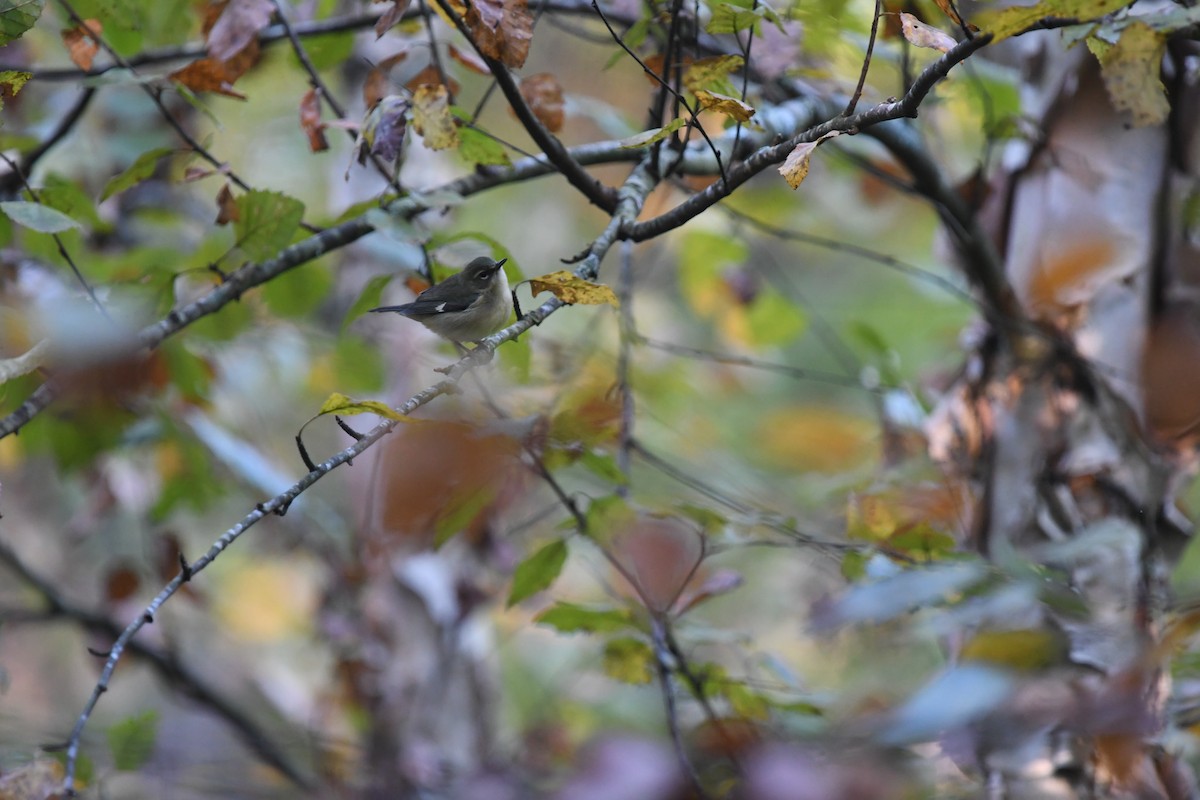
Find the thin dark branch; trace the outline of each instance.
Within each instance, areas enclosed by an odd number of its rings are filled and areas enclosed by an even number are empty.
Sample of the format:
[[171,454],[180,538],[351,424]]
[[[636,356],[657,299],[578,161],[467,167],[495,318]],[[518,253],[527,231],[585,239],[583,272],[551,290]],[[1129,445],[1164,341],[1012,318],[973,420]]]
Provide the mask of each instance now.
[[681,768],[690,781],[697,796],[701,798],[710,797],[687,753],[679,722],[675,696],[671,678],[671,656],[666,641],[666,635],[663,629],[666,622],[655,618],[652,622],[652,640],[655,657],[656,673],[664,703],[665,714],[668,728],[677,759]]
[[869,69],[877,34],[878,24],[882,11],[881,0],[875,0],[874,11],[868,42],[859,78],[854,92],[842,116],[848,116],[854,113],[856,106],[862,95]]
[[847,387],[871,393],[880,393],[897,387],[882,385],[871,387],[867,386],[859,379],[842,374],[804,368],[737,355],[717,352],[694,347],[637,336],[634,340],[637,344],[682,356],[718,363],[755,369],[785,375],[799,380],[812,381]]
[[628,497],[631,480],[631,445],[635,422],[635,403],[632,390],[630,374],[632,344],[638,339],[633,314],[634,291],[633,286],[632,253],[633,245],[626,240],[621,247],[618,292],[620,304],[620,339],[617,369],[617,383],[620,396],[621,411],[617,465],[626,481],[618,487],[618,495]]
[[[67,249],[59,233],[50,233],[60,255],[68,265],[79,283],[91,302],[100,314],[111,323],[112,318],[95,293],[93,288],[84,276]],[[7,163],[31,197],[34,202],[40,202],[39,194],[28,181],[24,172],[20,166],[6,155],[0,152],[0,159]]]
[[[296,32],[288,21],[280,0],[273,0],[277,16],[294,52],[308,76],[310,85],[321,96],[337,118],[343,119],[347,117],[345,109],[335,97],[321,77]],[[370,157],[372,164],[380,175],[398,194],[402,194],[403,190],[394,171],[375,153],[371,153]],[[353,141],[357,139],[357,134],[347,128],[346,134]]]
[[18,184],[23,183],[26,175],[30,175],[39,160],[71,132],[86,110],[97,91],[93,86],[84,89],[66,114],[61,118],[53,131],[34,148],[17,159],[18,168],[4,178],[0,186],[0,193],[7,195],[14,192]]
[[[351,461],[386,435],[399,423],[388,418],[351,445],[319,464],[290,488],[261,504],[216,540],[206,553],[192,564],[186,579],[190,580],[206,568],[250,528],[272,514],[283,515],[298,496],[338,466]],[[112,646],[98,680],[70,735],[66,749],[67,763],[63,790],[72,792],[83,732],[101,697],[108,689],[113,673],[125,650],[144,626],[153,622],[158,611],[187,581],[182,573],[163,588],[145,609],[121,633]],[[495,349],[500,343],[513,339],[565,305],[555,298],[526,315],[524,319],[485,339],[469,354],[445,371],[450,377],[412,396],[395,410],[406,417],[442,395],[458,391],[458,380],[469,371],[490,360]],[[590,255],[575,270],[579,276],[593,279],[603,256],[617,240],[619,231],[637,215],[645,198],[656,184],[643,162],[631,174],[621,189],[615,215],[589,248]],[[337,229],[330,229],[289,249],[317,240]]]
[[[266,764],[277,770],[298,787],[310,790],[315,788],[314,781],[289,760],[251,716],[238,705],[226,699],[200,675],[192,670],[172,652],[155,649],[142,642],[130,642],[129,650],[132,655],[148,663],[167,682],[224,720],[234,729],[245,744]],[[93,633],[114,638],[118,637],[122,629],[111,618],[77,605],[62,597],[54,585],[31,569],[6,543],[0,540],[0,560],[40,594],[47,607],[44,611],[17,609],[0,611],[0,621],[12,624],[49,622],[59,620],[68,620]]]
[[488,66],[512,110],[527,132],[567,181],[584,195],[592,203],[610,214],[614,212],[617,202],[617,192],[611,187],[606,186],[583,170],[582,165],[573,159],[569,150],[552,134],[544,126],[529,107],[507,67],[499,61],[483,53],[475,42],[465,23],[444,0],[435,0]]
[[763,221],[728,206],[721,206],[725,213],[765,233],[780,239],[799,242],[835,252],[846,253],[880,265],[933,286],[966,303],[978,308],[978,301],[946,278],[898,259],[890,255],[848,242],[799,231],[782,228]]
[[[597,0],[592,0],[592,6],[601,19],[614,41],[642,68],[644,72],[658,82],[663,90],[659,96],[664,98],[669,91],[689,114],[689,124],[699,131],[710,149],[716,161],[718,172],[724,180],[725,170],[720,152],[698,120],[696,112],[675,88],[671,86],[666,79],[656,73],[635,53],[627,46],[611,25],[606,15],[600,8]],[[653,113],[651,127],[655,127],[661,124],[661,109]],[[655,158],[663,142],[658,142],[655,147]],[[669,68],[664,60],[664,70]],[[672,51],[668,48],[668,54]]]
[[[162,99],[162,89],[139,81],[138,85],[151,100],[167,123],[190,148],[215,168],[219,169],[236,185],[245,191],[250,191],[251,187],[210,152],[194,137],[186,129],[173,115]],[[133,72],[132,67],[107,41],[102,35],[94,32],[89,34],[113,59],[119,65]],[[86,28],[85,22],[68,0],[57,0],[73,23]],[[306,222],[301,222],[301,226],[313,233],[318,229]]]
[[447,92],[450,105],[455,105],[455,99],[451,82],[443,64],[437,45],[436,39],[432,25],[433,21],[433,15],[428,9],[426,0],[420,0],[420,7],[429,43],[431,60],[441,81]]

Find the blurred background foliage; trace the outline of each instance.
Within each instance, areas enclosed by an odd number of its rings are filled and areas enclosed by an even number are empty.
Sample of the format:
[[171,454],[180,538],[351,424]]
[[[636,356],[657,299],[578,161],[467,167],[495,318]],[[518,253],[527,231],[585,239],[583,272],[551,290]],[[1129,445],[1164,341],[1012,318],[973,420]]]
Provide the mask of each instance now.
[[[372,786],[381,757],[415,796],[517,797],[516,785],[565,797],[686,797],[664,721],[663,667],[690,759],[713,796],[729,796],[738,773],[761,798],[798,775],[825,797],[969,796],[976,778],[936,757],[914,767],[914,751],[865,749],[921,741],[1009,698],[1016,676],[1055,668],[1063,646],[1038,627],[976,633],[978,619],[1072,599],[1054,572],[970,556],[971,491],[927,459],[920,426],[955,372],[978,311],[941,253],[934,210],[897,186],[907,174],[876,142],[846,135],[824,145],[798,193],[770,170],[679,230],[609,253],[598,279],[617,288],[622,259],[629,259],[634,295],[621,306],[568,307],[514,342],[418,416],[438,422],[405,425],[249,533],[161,610],[123,661],[84,736],[78,783],[95,797],[334,796]],[[70,6],[137,68],[78,73],[62,33],[76,27],[61,4],[47,2],[33,28],[0,50],[0,69],[30,70],[34,78],[4,100],[0,141],[13,154],[43,142],[86,92],[94,91],[77,123],[27,175],[38,201],[75,221],[54,236],[0,216],[0,358],[15,359],[46,339],[54,356],[0,385],[0,414],[13,412],[51,374],[65,387],[58,401],[0,444],[3,564],[0,593],[0,771],[8,796],[25,797],[13,779],[59,781],[62,769],[39,750],[67,738],[91,690],[112,639],[178,571],[246,513],[308,472],[296,450],[296,433],[334,392],[396,404],[439,379],[456,353],[404,319],[361,314],[483,254],[508,258],[511,282],[555,271],[600,231],[607,217],[556,176],[506,183],[403,224],[367,217],[381,230],[256,286],[147,352],[128,352],[129,337],[242,268],[310,235],[297,222],[323,228],[370,211],[391,189],[334,124],[324,130],[329,149],[314,153],[297,116],[310,79],[277,25],[230,98],[164,80],[190,59],[144,58],[202,44],[213,8],[190,0],[76,0]],[[534,147],[487,77],[448,50],[465,44],[441,17],[416,12],[378,36],[372,26],[392,4],[323,0],[282,4],[294,27],[348,19],[344,31],[302,36],[303,48],[355,128],[365,116],[364,88],[377,66],[403,53],[383,79],[392,95],[431,64],[430,31],[470,128],[515,161]],[[586,6],[542,11],[522,75],[550,73],[564,92],[562,141],[569,146],[639,133],[653,87]],[[995,63],[970,61],[921,106],[920,134],[952,181],[966,180],[1016,128],[1016,76]],[[773,9],[783,23],[756,27],[759,63],[834,97],[854,89],[873,4],[830,0]],[[431,190],[475,169],[470,149],[428,150],[410,129],[398,175],[406,190]],[[910,47],[889,27],[877,43],[863,103],[883,101],[939,54]],[[944,696],[975,698],[977,709],[922,699],[947,660],[945,640],[967,636],[967,668],[942,675]],[[352,441],[326,415],[304,429],[305,450],[319,462]],[[663,8],[612,3],[611,19],[664,35]],[[712,178],[660,184],[641,216],[660,214]],[[181,141],[143,87],[224,166],[217,170]],[[233,175],[255,190],[232,189],[242,221],[218,225]],[[106,311],[97,314],[58,249],[67,250]],[[1176,584],[1193,587],[1200,561],[1188,554]],[[633,443],[622,419],[625,388],[634,399]],[[629,167],[610,163],[593,174],[619,184]],[[463,664],[476,665],[466,697],[455,690]],[[398,716],[423,721],[397,743]],[[1183,658],[1180,679],[1194,677],[1195,658]],[[12,181],[10,198],[36,199]],[[729,121],[704,114],[712,133]]]

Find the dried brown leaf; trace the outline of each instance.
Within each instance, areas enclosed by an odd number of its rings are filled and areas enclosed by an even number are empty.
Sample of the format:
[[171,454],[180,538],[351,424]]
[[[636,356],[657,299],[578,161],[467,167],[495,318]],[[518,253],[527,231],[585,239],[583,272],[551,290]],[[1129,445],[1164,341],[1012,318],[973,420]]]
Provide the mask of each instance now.
[[246,99],[245,95],[233,89],[233,84],[259,61],[260,50],[257,40],[253,40],[240,52],[227,62],[208,57],[193,62],[169,75],[170,79],[196,92],[212,92],[239,99]]
[[320,97],[315,89],[311,89],[303,96],[299,109],[300,125],[308,139],[311,152],[321,152],[329,148],[324,132],[324,124],[321,119]]
[[85,71],[91,69],[94,57],[99,49],[98,38],[103,29],[99,20],[93,19],[84,19],[83,24],[70,29],[66,29],[61,32],[62,39],[67,48],[72,62]]
[[450,95],[457,95],[461,89],[460,84],[448,76],[443,76],[435,66],[430,64],[415,75],[404,86],[414,94],[421,86],[445,86]]
[[527,0],[475,0],[467,10],[465,21],[483,55],[501,62],[511,68],[521,68],[526,60],[532,36],[533,18],[528,9]]
[[561,86],[552,73],[539,73],[522,79],[520,83],[520,93],[538,120],[550,131],[556,133],[561,130],[564,122],[564,100]]
[[272,0],[230,0],[209,32],[207,38],[209,57],[219,62],[226,62],[238,55],[252,42],[256,42],[258,33],[269,24],[274,8]]
[[233,196],[229,183],[223,185],[216,198],[216,202],[218,207],[218,215],[216,219],[216,224],[221,225],[225,225],[230,222],[234,222],[240,219],[240,212]]
[[487,65],[477,54],[472,51],[460,49],[451,44],[448,49],[451,57],[469,70],[482,75],[490,75],[491,71]]
[[377,21],[374,28],[376,34],[376,38],[379,39],[399,21],[410,4],[410,0],[393,0],[392,4],[381,16]]
[[371,69],[364,83],[363,92],[364,103],[367,109],[373,108],[381,99],[389,94],[390,85],[389,72],[392,67],[406,59],[408,54],[408,50],[402,50],[385,59]]

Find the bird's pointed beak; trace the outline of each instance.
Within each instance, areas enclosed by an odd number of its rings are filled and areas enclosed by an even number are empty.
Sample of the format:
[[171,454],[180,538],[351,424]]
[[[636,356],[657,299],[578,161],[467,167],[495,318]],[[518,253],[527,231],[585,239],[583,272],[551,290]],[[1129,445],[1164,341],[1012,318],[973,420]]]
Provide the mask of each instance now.
[[503,258],[496,262],[493,269],[498,270],[503,267],[503,265],[507,262],[507,258]]

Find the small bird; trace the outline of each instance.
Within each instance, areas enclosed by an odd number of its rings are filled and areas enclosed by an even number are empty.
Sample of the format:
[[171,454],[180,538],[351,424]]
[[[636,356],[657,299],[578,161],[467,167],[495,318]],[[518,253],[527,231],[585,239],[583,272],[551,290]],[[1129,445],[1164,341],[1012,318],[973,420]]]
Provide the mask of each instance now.
[[477,257],[460,272],[421,292],[412,302],[402,305],[374,308],[372,312],[395,312],[421,323],[436,334],[455,343],[476,342],[500,329],[508,320],[513,308],[508,282],[502,267],[507,259],[495,261],[487,257]]

